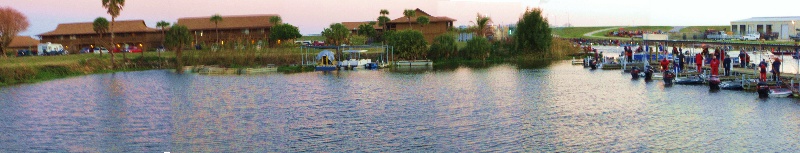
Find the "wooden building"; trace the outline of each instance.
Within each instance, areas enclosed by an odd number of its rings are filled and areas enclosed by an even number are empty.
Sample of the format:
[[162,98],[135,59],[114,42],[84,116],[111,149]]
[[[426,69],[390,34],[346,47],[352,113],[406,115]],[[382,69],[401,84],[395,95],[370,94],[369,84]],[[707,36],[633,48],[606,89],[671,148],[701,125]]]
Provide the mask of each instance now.
[[39,40],[37,40],[29,36],[16,36],[10,43],[8,47],[9,51],[15,51],[23,49],[32,50],[36,50],[38,43],[39,45]]
[[199,17],[179,18],[177,24],[186,26],[194,35],[195,41],[194,43],[200,43],[201,45],[214,44],[217,38],[216,29],[219,33],[220,44],[241,42],[250,43],[251,45],[260,44],[266,44],[265,41],[269,41],[268,36],[269,36],[272,25],[269,21],[271,17],[279,15],[245,15],[243,16],[222,16],[222,20],[215,25],[215,23],[210,21],[210,16],[206,17]]
[[[111,42],[111,36],[110,32],[103,35],[102,40],[100,36],[94,31],[92,22],[83,22],[81,23],[71,23],[59,24],[55,30],[45,33],[39,35],[42,43],[51,42],[61,44],[71,53],[78,53],[83,48],[95,47],[99,44],[107,44]],[[160,46],[163,41],[163,36],[160,29],[148,28],[143,20],[127,20],[125,21],[116,21],[114,25],[115,37],[114,39],[116,47],[122,48],[126,46],[137,46],[145,50],[151,49]],[[101,45],[106,47],[113,48],[106,45]]]
[[[427,42],[431,42],[435,37],[446,33],[449,28],[453,27],[453,22],[457,20],[448,17],[442,16],[433,16],[425,12],[420,9],[416,9],[416,16],[409,19],[404,17],[397,18],[387,23],[388,27],[387,31],[388,30],[402,30],[409,29],[418,30],[422,32]],[[417,23],[416,19],[421,16],[425,16],[429,18],[430,23],[427,25],[422,26],[422,25]]]
[[[365,24],[369,24],[370,22],[377,22],[375,21],[366,21],[364,22],[342,22],[342,23],[346,28],[350,30],[352,35],[356,35],[359,26]],[[382,26],[378,26],[377,23],[372,27],[379,33],[384,31]]]

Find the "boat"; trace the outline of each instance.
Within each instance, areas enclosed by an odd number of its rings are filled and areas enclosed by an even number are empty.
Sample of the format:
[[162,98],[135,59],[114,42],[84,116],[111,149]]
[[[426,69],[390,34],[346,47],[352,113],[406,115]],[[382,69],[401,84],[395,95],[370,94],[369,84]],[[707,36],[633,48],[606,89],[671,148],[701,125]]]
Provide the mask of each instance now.
[[317,64],[315,67],[315,71],[331,71],[336,70],[337,66],[336,68],[335,62],[334,64],[335,58],[334,53],[328,50],[322,50],[316,57]]
[[705,79],[698,75],[694,76],[692,76],[676,78],[675,80],[675,84],[692,85],[701,85],[705,83]]
[[712,75],[712,76],[708,78],[708,81],[710,89],[720,89],[720,84],[721,82],[718,75]]
[[372,62],[370,63],[366,63],[368,64],[364,65],[364,68],[367,69],[371,70],[378,69],[379,67],[377,63]]
[[795,53],[792,51],[785,50],[783,51],[772,51],[770,52],[774,55],[791,55]]
[[631,71],[631,73],[630,71],[632,79],[638,79],[639,77],[640,70],[638,69],[639,68],[634,66]]
[[774,89],[770,89],[768,95],[770,97],[779,97],[784,98],[782,97],[787,97],[791,96],[793,92],[788,88],[772,88]]
[[654,71],[653,70],[651,66],[646,66],[644,73],[646,75],[644,76],[646,81],[648,81],[652,80]]
[[720,89],[727,90],[744,90],[743,83],[742,85],[742,81],[724,81],[726,82],[721,82],[719,85]]
[[672,85],[673,83],[673,81],[675,77],[674,73],[670,71],[666,71],[663,76],[663,78],[665,85]]
[[765,82],[762,81],[757,84],[757,91],[760,98],[764,98],[769,97],[769,93],[770,89],[766,82]]
[[346,51],[342,51],[342,53],[347,53],[350,58],[349,60],[345,60],[338,62],[338,67],[348,69],[353,69],[362,67],[369,63],[372,63],[371,59],[361,59],[360,54],[368,51],[366,50],[344,50]]

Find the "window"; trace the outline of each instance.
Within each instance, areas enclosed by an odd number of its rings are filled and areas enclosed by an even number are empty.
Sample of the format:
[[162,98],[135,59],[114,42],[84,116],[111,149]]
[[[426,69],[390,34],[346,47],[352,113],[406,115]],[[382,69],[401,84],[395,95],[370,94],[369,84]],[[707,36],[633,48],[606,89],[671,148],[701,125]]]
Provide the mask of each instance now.
[[64,39],[64,36],[59,36],[59,39],[62,40]]
[[244,29],[242,32],[246,35],[250,33],[249,29]]
[[76,39],[76,35],[72,35],[68,38],[71,40],[75,40]]

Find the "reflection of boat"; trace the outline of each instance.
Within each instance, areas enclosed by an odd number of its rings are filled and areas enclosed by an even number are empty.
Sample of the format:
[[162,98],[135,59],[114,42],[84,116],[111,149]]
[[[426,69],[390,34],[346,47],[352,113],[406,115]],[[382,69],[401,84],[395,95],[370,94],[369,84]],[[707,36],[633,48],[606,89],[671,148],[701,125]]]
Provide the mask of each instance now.
[[675,84],[693,85],[701,85],[705,83],[705,79],[699,76],[687,76],[689,77],[684,77],[676,78],[675,80]]
[[336,70],[336,66],[334,62],[335,60],[335,54],[332,52],[328,50],[322,50],[316,57],[317,65],[315,68],[316,71],[331,71]]

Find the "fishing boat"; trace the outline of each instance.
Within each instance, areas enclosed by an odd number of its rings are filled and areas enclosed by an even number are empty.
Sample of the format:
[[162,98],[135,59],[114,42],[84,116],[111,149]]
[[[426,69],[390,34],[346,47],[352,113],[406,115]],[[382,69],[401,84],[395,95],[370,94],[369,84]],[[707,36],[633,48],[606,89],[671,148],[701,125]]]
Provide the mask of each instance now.
[[788,88],[784,88],[780,87],[782,88],[774,88],[769,90],[768,96],[771,97],[787,97],[791,96],[793,92]]
[[701,75],[697,75],[695,76],[691,76],[676,78],[675,80],[675,84],[692,85],[701,85],[705,83],[705,79],[700,76]]
[[631,71],[631,73],[630,71],[632,79],[638,79],[639,77],[640,70],[638,69],[639,68],[634,66]]
[[721,82],[718,75],[710,75],[712,76],[708,78],[708,81],[710,89],[720,89],[720,84]]
[[674,73],[670,71],[666,71],[663,76],[663,78],[665,85],[672,85],[673,83],[673,81],[675,77]]
[[353,69],[362,67],[369,63],[372,63],[371,59],[361,59],[361,53],[364,53],[368,51],[366,50],[346,50],[341,52],[345,54],[350,58],[349,60],[345,60],[338,62],[338,67],[348,69]]
[[322,50],[316,57],[317,64],[315,67],[315,71],[331,71],[336,70],[335,58],[334,53],[328,50]]
[[772,51],[770,52],[774,55],[791,55],[795,53],[793,51],[783,50],[778,50],[776,51]]
[[744,90],[743,83],[742,85],[742,81],[724,81],[726,82],[721,82],[719,85],[720,89],[727,90]]

